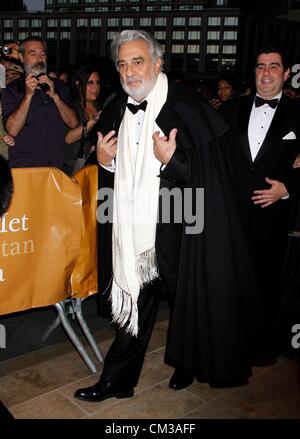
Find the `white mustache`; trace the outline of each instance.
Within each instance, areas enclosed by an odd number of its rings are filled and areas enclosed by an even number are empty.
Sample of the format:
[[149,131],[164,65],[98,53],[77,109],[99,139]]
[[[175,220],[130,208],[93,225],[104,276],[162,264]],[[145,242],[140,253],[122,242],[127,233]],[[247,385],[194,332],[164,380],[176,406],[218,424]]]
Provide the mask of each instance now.
[[127,78],[126,83],[127,85],[131,84],[131,83],[136,81],[140,81],[142,82],[141,78],[137,77],[129,77],[131,78]]

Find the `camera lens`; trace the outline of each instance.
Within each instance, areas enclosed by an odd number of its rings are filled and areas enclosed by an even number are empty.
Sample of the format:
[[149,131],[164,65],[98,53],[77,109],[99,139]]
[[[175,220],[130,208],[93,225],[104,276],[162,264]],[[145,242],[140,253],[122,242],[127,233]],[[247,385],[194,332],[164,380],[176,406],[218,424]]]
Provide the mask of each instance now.
[[[46,83],[39,83],[38,87],[39,87],[42,92],[48,92],[50,89],[49,85]],[[43,73],[41,73],[35,77],[38,79],[45,74]]]
[[40,82],[39,87],[41,90],[41,91],[46,92],[48,92],[50,89],[49,85],[46,83],[41,83]]
[[1,46],[1,50],[2,54],[6,56],[12,53],[12,48],[11,48],[7,46]]

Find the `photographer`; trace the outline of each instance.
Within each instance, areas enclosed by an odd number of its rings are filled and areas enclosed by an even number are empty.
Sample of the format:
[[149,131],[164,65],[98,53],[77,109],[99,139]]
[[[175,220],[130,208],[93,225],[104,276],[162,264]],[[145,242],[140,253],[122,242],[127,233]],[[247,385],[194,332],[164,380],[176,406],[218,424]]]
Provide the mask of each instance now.
[[9,162],[12,167],[54,166],[61,169],[64,162],[65,150],[65,144],[64,140],[67,129],[76,127],[78,122],[75,112],[68,105],[71,100],[68,91],[63,82],[47,77],[47,62],[46,45],[44,41],[38,37],[29,37],[22,42],[19,48],[19,57],[24,66],[25,74],[7,86],[2,95],[2,103],[5,127],[8,133],[15,138],[15,146],[9,149]]

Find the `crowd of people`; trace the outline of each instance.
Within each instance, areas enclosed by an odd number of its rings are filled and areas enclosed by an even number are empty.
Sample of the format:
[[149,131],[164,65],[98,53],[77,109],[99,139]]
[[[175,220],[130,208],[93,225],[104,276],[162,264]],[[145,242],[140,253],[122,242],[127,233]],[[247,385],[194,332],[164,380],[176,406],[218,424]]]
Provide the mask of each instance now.
[[[78,389],[74,397],[86,401],[98,402],[111,397],[128,398],[134,395],[162,295],[167,298],[171,309],[164,361],[175,368],[168,387],[178,391],[191,385],[195,379],[215,387],[246,386],[252,373],[252,366],[273,364],[281,353],[290,350],[288,332],[295,316],[291,317],[290,304],[300,290],[300,278],[291,293],[284,282],[292,271],[300,272],[295,245],[289,245],[289,232],[299,226],[300,162],[300,108],[297,92],[291,97],[287,83],[291,71],[284,53],[276,47],[265,47],[257,53],[254,84],[248,81],[241,85],[235,78],[227,73],[220,76],[214,89],[205,83],[172,80],[163,70],[163,50],[157,41],[144,30],[123,30],[112,41],[111,53],[122,87],[103,97],[101,71],[93,65],[80,68],[72,79],[47,72],[47,46],[39,37],[29,37],[18,46],[18,77],[8,81],[1,94],[3,121],[2,141],[11,167],[56,166],[71,176],[88,162],[99,166],[99,186],[113,189],[113,223],[99,220],[99,301],[109,309],[117,334],[106,356],[101,377],[94,386]],[[179,195],[170,204],[170,193]]]

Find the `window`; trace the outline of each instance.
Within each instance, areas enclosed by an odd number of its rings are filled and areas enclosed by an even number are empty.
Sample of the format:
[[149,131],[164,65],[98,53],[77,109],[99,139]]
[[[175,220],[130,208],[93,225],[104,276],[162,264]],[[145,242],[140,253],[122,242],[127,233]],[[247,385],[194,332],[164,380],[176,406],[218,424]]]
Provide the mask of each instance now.
[[19,27],[23,27],[21,28],[25,27],[28,28],[29,24],[28,25],[28,20],[26,19],[19,19],[18,21]]
[[31,34],[31,36],[37,36],[41,37],[41,31],[32,31]]
[[236,45],[223,45],[223,54],[235,54],[236,52]]
[[116,32],[112,31],[108,32],[107,33],[107,38],[108,40],[112,40],[116,34]]
[[190,17],[189,20],[189,25],[192,26],[201,26],[201,17]]
[[87,27],[88,22],[87,18],[77,18],[76,25],[78,27]]
[[224,0],[217,0],[216,2],[216,6],[224,6]]
[[12,28],[13,26],[13,20],[5,19],[3,22],[3,27],[6,28]]
[[13,34],[13,32],[4,32],[4,39],[5,41],[9,41],[14,39]]
[[53,0],[46,0],[46,4],[48,5],[52,5],[53,4]]
[[185,32],[183,31],[173,31],[172,35],[173,39],[178,39],[176,40],[180,39],[183,40],[185,35]]
[[220,32],[218,31],[208,31],[207,34],[207,39],[210,40],[219,40],[220,36]]
[[221,22],[221,17],[208,17],[208,26],[220,26]]
[[165,40],[166,38],[166,32],[164,31],[155,31],[154,35],[156,39],[161,40]]
[[189,31],[188,34],[188,39],[191,40],[200,40],[200,31]]
[[31,22],[31,26],[32,28],[41,27],[41,20],[39,19],[32,19]]
[[173,20],[173,26],[185,26],[185,17],[174,17]]
[[48,31],[47,34],[47,39],[56,39],[57,37],[57,33],[53,31]]
[[63,27],[70,27],[71,25],[71,20],[69,19],[63,18],[65,19],[61,19],[60,22],[60,26]]
[[101,26],[101,18],[92,18],[90,21],[91,28],[92,27],[96,27]]
[[109,18],[107,21],[109,27],[116,27],[119,25],[119,21],[118,18]]
[[222,66],[232,67],[233,66],[236,64],[236,59],[234,58],[222,58]]
[[60,40],[67,39],[69,40],[70,38],[70,32],[66,31],[61,31],[60,34]]
[[187,51],[188,53],[197,54],[199,53],[200,47],[199,45],[188,45],[187,47]]
[[50,27],[57,27],[57,19],[48,19],[47,22],[47,26]]
[[227,26],[238,26],[238,17],[225,17],[224,21],[224,25]]
[[70,0],[70,3],[78,3],[78,0]]
[[172,45],[172,53],[184,53],[184,45]]
[[140,18],[140,26],[151,26],[151,18],[149,17],[142,17],[144,18]]
[[223,35],[223,39],[226,40],[237,40],[237,31],[224,31]]
[[129,27],[133,26],[133,18],[123,18],[122,21],[122,26],[125,27]]
[[209,54],[218,54],[219,52],[219,46],[217,45],[207,45],[207,48],[206,53]]
[[155,18],[155,26],[166,26],[166,18],[164,17],[157,17],[159,18]]
[[28,32],[19,32],[18,37],[19,40],[22,40],[28,37]]

